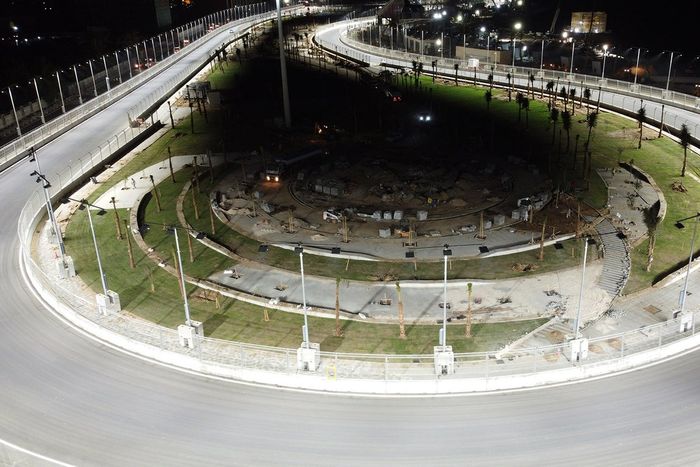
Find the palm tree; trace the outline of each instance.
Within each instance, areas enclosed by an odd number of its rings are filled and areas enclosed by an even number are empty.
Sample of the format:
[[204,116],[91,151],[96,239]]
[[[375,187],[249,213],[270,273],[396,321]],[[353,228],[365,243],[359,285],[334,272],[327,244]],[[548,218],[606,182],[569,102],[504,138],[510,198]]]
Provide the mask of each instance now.
[[687,163],[687,148],[691,140],[691,136],[689,132],[688,128],[686,124],[682,124],[679,136],[680,140],[680,143],[683,148],[684,152],[684,156],[682,169],[681,176],[684,177],[685,175]]
[[549,97],[550,104],[551,106],[552,98],[552,92],[554,88],[555,84],[554,81],[551,80],[547,82],[546,87]]
[[486,101],[487,108],[487,112],[491,111],[490,110],[490,105],[492,98],[492,92],[489,90],[488,89],[485,93],[484,97]]
[[516,95],[516,99],[515,99],[518,106],[518,122],[522,121],[521,120],[522,102],[524,98],[523,94],[521,92],[517,92]]
[[535,88],[534,90],[535,75],[532,73],[530,73],[529,78],[530,85],[530,89],[532,94],[532,98],[535,99]]
[[659,220],[658,216],[659,206],[658,201],[653,205],[643,209],[643,219],[648,231],[648,235],[649,239],[647,251],[647,262],[645,270],[649,273],[654,258],[653,258],[655,246],[657,228]]
[[550,119],[553,123],[552,142],[551,144],[554,145],[555,140],[556,128],[559,118],[559,110],[555,107],[550,110]]
[[525,97],[524,97],[521,102],[521,108],[525,110],[526,120],[526,128],[530,127],[529,126],[529,98]]
[[562,127],[566,133],[567,137],[567,141],[566,152],[568,153],[570,149],[570,136],[571,120],[571,115],[567,109],[561,114],[562,122]]
[[[590,101],[591,95],[591,91],[589,88],[585,88],[583,93],[583,97],[588,101]],[[586,105],[587,111],[587,116],[588,118],[590,108],[587,101],[587,106]]]
[[588,135],[587,140],[585,146],[585,151],[584,158],[586,162],[584,162],[584,167],[586,167],[586,173],[590,174],[591,166],[591,157],[590,144],[592,133],[593,128],[597,125],[598,112],[591,112],[587,117]]
[[571,114],[574,115],[575,113],[575,103],[576,89],[574,88],[570,88],[569,91],[569,96],[572,103]]
[[490,91],[493,87],[493,74],[491,73],[488,74],[487,80],[489,84],[489,89]]
[[512,77],[510,73],[507,73],[508,89],[508,97],[509,103],[511,100],[511,79]]
[[401,290],[400,283],[396,281],[396,288],[398,300],[399,327],[400,332],[399,339],[406,339],[406,336],[404,322],[404,311],[402,299],[401,294]]
[[562,88],[560,90],[559,95],[562,99],[564,102],[564,110],[566,110],[568,101],[568,95],[565,87],[563,85]]
[[454,65],[455,73],[455,85],[458,86],[458,75],[459,63],[455,63]]
[[645,122],[646,118],[646,112],[645,107],[641,106],[638,110],[636,114],[636,118],[639,124],[639,132],[638,149],[641,149],[642,140],[643,132],[643,123]]

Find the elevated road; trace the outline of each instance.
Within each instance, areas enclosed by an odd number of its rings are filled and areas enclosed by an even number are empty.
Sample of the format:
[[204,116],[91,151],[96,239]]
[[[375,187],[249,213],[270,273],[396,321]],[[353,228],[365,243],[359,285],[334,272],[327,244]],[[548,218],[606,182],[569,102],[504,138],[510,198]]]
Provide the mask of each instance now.
[[[23,280],[19,266],[16,221],[23,204],[35,186],[26,161],[0,174],[0,278],[0,370],[3,394],[0,413],[0,439],[59,461],[79,465],[386,465],[509,464],[528,465],[555,464],[691,464],[700,462],[700,453],[692,446],[700,417],[697,389],[700,384],[700,362],[694,353],[654,367],[598,381],[546,389],[505,394],[442,398],[368,398],[322,395],[256,387],[203,378],[143,361],[95,342],[67,326],[37,301]],[[125,125],[125,111],[158,83],[150,83],[43,148],[40,155],[47,176]],[[0,464],[27,457],[0,446]],[[221,43],[214,35],[212,45]]]

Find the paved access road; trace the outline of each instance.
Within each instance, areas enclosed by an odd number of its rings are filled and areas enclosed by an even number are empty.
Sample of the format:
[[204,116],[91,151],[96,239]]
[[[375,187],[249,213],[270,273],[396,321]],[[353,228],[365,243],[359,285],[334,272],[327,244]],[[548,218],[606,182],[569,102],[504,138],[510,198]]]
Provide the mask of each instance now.
[[[655,367],[603,380],[556,388],[497,395],[438,398],[368,398],[319,395],[260,388],[202,378],[148,363],[98,344],[64,325],[32,297],[19,272],[16,220],[22,205],[35,186],[27,175],[32,169],[25,161],[0,175],[0,298],[0,368],[2,395],[0,406],[0,438],[58,460],[79,465],[257,465],[285,464],[310,465],[465,464],[618,464],[640,462],[647,465],[663,463],[688,464],[700,462],[700,455],[693,444],[700,414],[697,391],[700,382],[700,362],[694,354]],[[126,124],[126,102],[115,105],[46,147],[39,153],[47,175]],[[138,91],[126,99],[138,99]]]

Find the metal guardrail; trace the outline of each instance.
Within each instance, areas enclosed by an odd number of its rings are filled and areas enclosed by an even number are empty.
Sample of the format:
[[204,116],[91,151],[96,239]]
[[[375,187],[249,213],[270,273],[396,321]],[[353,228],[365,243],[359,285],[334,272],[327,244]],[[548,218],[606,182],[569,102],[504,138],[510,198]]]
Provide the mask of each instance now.
[[[109,105],[153,78],[166,68],[207,44],[206,38],[213,32],[218,32],[229,27],[234,24],[247,26],[258,23],[262,20],[273,16],[273,13],[267,12],[230,22],[205,33],[180,50],[162,59],[144,71],[114,86],[103,94],[91,99],[38,127],[26,133],[4,146],[0,148],[0,167],[6,167],[32,147],[38,147],[50,138],[55,137],[79,123],[86,118]],[[178,82],[194,71],[200,65],[193,65],[184,70],[166,84],[160,86],[157,92],[162,96]],[[135,119],[136,115],[129,116]],[[128,113],[124,118],[129,118]]]
[[[32,252],[33,236],[42,219],[45,206],[42,194],[38,190],[29,198],[19,217],[18,230],[21,247],[21,257],[26,271],[36,289],[48,293],[89,323],[127,338],[138,344],[193,358],[203,363],[218,365],[224,368],[246,368],[293,374],[298,372],[296,365],[296,349],[279,348],[203,337],[194,349],[181,347],[177,331],[121,314],[100,315],[94,302],[83,297],[47,271],[38,258],[41,252]],[[570,343],[514,350],[455,354],[455,375],[449,378],[486,378],[537,373],[567,368],[573,365],[589,366],[617,360],[636,353],[659,348],[695,334],[695,327],[680,333],[680,319],[673,319],[665,322],[625,332],[590,339],[588,359],[580,363],[568,361],[571,350]],[[320,373],[334,379],[367,379],[388,381],[436,379],[433,355],[358,354],[331,352],[321,352]],[[67,167],[52,178],[51,197],[57,196],[72,183],[85,177],[91,169],[101,164],[119,148],[137,136],[140,130],[131,128],[123,131],[105,145],[79,159],[76,165]]]
[[[578,87],[578,99],[583,89],[588,88],[592,91],[591,102],[597,101],[600,91],[613,93],[610,101],[602,101],[613,107],[634,113],[638,110],[641,99],[657,102],[700,115],[700,98],[691,95],[650,86],[637,84],[607,78],[603,80],[596,76],[578,74],[528,67],[480,63],[477,72],[477,79],[482,82],[486,81],[489,73],[493,74],[494,83],[506,84],[509,72],[515,86],[522,88],[529,86],[528,76],[533,73],[536,77],[536,92],[545,91],[545,83],[551,80],[567,87],[571,85]],[[459,64],[458,76],[463,80],[474,79],[474,69],[466,67],[466,61],[457,59],[393,50],[366,44],[352,37],[352,32],[368,21],[349,20],[334,24],[347,26],[341,32],[341,40],[345,47],[339,47],[335,44],[324,40],[322,36],[316,35],[315,39],[323,48],[369,63],[372,56],[386,58],[385,62],[410,68],[411,62],[423,62],[427,66],[423,73],[429,72],[430,64],[434,59],[437,63],[437,71],[442,74],[454,77],[454,65]],[[677,114],[664,116],[664,126],[678,130],[684,122],[693,138],[700,139],[700,123],[692,122]],[[661,122],[661,112],[657,107],[648,111],[646,116],[649,121]]]

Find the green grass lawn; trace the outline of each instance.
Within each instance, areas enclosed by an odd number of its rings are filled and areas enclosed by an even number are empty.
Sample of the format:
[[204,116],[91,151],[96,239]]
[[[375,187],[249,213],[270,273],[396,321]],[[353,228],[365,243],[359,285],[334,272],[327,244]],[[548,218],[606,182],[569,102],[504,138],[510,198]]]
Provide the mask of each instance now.
[[[633,251],[633,273],[625,292],[632,291],[649,285],[662,274],[672,270],[687,258],[691,229],[680,231],[673,227],[673,220],[687,216],[699,200],[695,182],[686,177],[687,194],[669,190],[670,183],[679,179],[682,151],[677,144],[666,138],[644,142],[641,150],[637,150],[634,136],[637,123],[603,112],[592,137],[593,167],[609,167],[631,159],[653,177],[664,191],[670,206],[666,219],[659,227],[655,259],[651,273],[642,270],[646,260],[646,247],[644,243]],[[584,121],[586,109],[577,109],[570,133],[572,150],[575,135],[579,135],[579,169],[574,172],[571,153],[558,155],[551,143],[552,128],[546,103],[538,100],[531,101],[530,112],[518,121],[516,103],[507,101],[505,91],[497,90],[487,113],[483,87],[434,85],[424,78],[422,83],[425,88],[432,88],[432,105],[479,119],[496,134],[501,155],[511,153],[543,167],[552,166],[555,182],[563,184],[575,178],[583,186],[580,158],[588,130]],[[112,213],[95,219],[110,287],[119,292],[125,309],[171,329],[185,320],[176,280],[135,249],[136,270],[129,269],[125,241],[116,241]],[[225,300],[217,311],[211,298],[189,286],[193,318],[204,322],[207,336],[293,348],[299,345],[302,316],[270,310],[270,322],[263,321],[263,308],[232,300]],[[344,338],[333,337],[334,323],[332,319],[310,318],[311,339],[322,344],[322,349],[352,352],[429,353],[437,342],[437,326],[409,326],[407,340],[398,340],[398,325],[379,325],[348,321],[343,323]],[[202,153],[224,147],[224,127],[231,121],[223,111],[209,110],[207,123],[199,113],[194,113],[195,133],[190,133],[190,121],[186,119],[125,166],[111,179],[116,181],[166,158],[168,146],[173,155]],[[402,279],[442,279],[441,262],[420,263],[416,272],[412,263],[400,262],[374,263],[351,261],[347,269],[345,260],[307,255],[304,268],[311,274],[362,280],[387,274]],[[510,270],[513,263],[535,263],[541,272],[578,265],[579,259],[571,257],[571,244],[560,250],[547,247],[544,262],[536,262],[537,250],[503,257],[452,261],[449,278],[491,279],[520,275]],[[158,212],[153,200],[147,205],[145,218],[153,224],[144,238],[162,257],[171,258],[174,247],[174,239],[156,224],[176,224],[175,201],[187,179],[191,178],[191,168],[177,173],[177,184],[166,180],[159,187],[165,211]],[[450,342],[456,351],[493,350],[541,324],[541,320],[514,323],[475,325],[473,339],[462,338],[463,326],[449,325]],[[243,257],[293,271],[298,270],[298,259],[292,252],[273,248],[265,255],[258,253],[258,243],[216,222],[217,235],[209,235]],[[85,213],[78,213],[67,227],[66,244],[82,278],[95,289],[100,289]],[[189,261],[186,240],[182,236],[184,270],[191,276],[203,277],[232,265],[231,260],[193,242],[194,263]],[[198,230],[211,232],[206,192],[211,188],[208,179],[203,177],[197,201],[202,217],[196,221],[189,195],[184,204],[187,220]],[[210,79],[216,88],[224,89],[255,74],[253,63],[229,65],[223,73],[218,69]],[[601,179],[593,175],[587,189],[578,193],[582,200],[597,208],[604,206],[606,195]],[[229,150],[248,150],[250,141],[241,139],[239,148],[229,141]],[[506,130],[516,135],[511,145],[502,135]],[[95,199],[111,185],[111,181],[98,189],[91,199]],[[157,292],[149,291],[149,270]],[[424,106],[428,93],[424,90],[421,98]],[[327,73],[324,86],[332,87]]]

